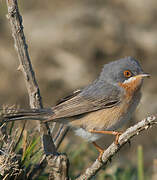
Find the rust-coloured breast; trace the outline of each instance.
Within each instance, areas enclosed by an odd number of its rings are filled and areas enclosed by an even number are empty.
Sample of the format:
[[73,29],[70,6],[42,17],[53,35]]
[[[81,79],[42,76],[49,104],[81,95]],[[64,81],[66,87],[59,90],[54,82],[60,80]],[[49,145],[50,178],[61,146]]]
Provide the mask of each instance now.
[[113,130],[118,128],[128,120],[130,119],[130,117],[135,110],[139,102],[141,95],[140,91],[141,83],[141,79],[138,78],[128,83],[119,83],[120,87],[124,88],[125,90],[124,96],[119,104],[111,108],[101,109],[103,110],[94,111],[85,115],[85,116],[77,120],[72,121],[68,124],[71,126],[75,128],[76,126],[76,128],[80,127],[88,131],[93,129],[96,130],[108,130],[113,129]]

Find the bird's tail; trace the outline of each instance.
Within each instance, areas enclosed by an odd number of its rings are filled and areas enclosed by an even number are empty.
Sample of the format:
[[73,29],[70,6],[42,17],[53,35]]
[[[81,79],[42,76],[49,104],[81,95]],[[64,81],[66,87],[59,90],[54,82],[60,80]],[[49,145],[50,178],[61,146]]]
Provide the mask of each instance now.
[[51,109],[47,109],[46,108],[42,109],[30,109],[26,110],[20,109],[16,110],[18,109],[9,109],[8,111],[8,109],[4,111],[4,112],[0,114],[0,119],[4,122],[16,121],[21,120],[39,120],[43,121],[48,119],[53,113]]

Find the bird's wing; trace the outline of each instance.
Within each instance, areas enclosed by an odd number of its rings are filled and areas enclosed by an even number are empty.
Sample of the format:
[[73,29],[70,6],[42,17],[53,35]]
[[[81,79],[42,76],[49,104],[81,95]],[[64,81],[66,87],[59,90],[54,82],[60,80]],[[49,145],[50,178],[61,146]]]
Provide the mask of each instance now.
[[120,103],[121,96],[120,95],[120,89],[118,89],[118,87],[105,82],[105,87],[104,84],[101,82],[94,82],[96,83],[90,85],[84,89],[79,91],[77,91],[67,98],[62,99],[60,103],[54,107],[52,109],[53,113],[52,116],[46,121],[49,121],[53,119],[63,118],[70,117],[86,113],[94,111],[101,109],[110,108]]
[[62,103],[71,99],[77,95],[81,92],[81,89],[78,89],[72,92],[72,93],[65,97],[64,97],[57,102],[56,106]]

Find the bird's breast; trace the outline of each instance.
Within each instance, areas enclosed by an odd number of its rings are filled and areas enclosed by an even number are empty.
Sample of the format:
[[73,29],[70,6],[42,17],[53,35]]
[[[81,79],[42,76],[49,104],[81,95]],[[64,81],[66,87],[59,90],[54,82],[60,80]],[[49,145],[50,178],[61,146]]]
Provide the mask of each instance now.
[[132,114],[135,110],[140,100],[141,95],[140,90],[139,92],[135,94],[131,97],[129,98],[125,96],[124,95],[124,99],[118,105],[111,108],[102,109],[97,111],[95,111],[88,113],[83,117],[77,120],[71,121],[70,124],[75,130],[76,134],[90,141],[92,141],[99,138],[101,136],[97,134],[89,133],[90,130],[116,130],[119,128],[130,119]]

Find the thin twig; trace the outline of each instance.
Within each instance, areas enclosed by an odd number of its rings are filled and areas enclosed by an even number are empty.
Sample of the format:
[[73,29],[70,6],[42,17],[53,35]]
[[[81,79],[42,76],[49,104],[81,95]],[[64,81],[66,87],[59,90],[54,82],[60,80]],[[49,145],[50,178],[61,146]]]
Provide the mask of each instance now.
[[69,127],[62,124],[61,124],[59,128],[57,133],[56,134],[55,139],[54,137],[54,141],[56,148],[57,149],[58,149],[64,138],[68,132],[69,128]]
[[88,168],[86,169],[84,173],[79,176],[76,180],[86,180],[90,179],[94,176],[95,176],[98,171],[107,164],[108,160],[109,162],[113,156],[120,150],[122,146],[128,142],[132,137],[138,135],[141,131],[146,130],[150,127],[155,124],[157,124],[157,114],[155,115],[153,115],[146,118],[135,125],[127,129],[119,138],[118,145],[115,145],[115,143],[112,143],[104,152],[102,158],[102,162],[98,161],[98,159]]
[[21,141],[24,130],[25,129],[26,121],[24,121],[23,126],[21,130],[20,134],[17,141],[16,142],[15,146],[14,146],[12,151],[15,151],[20,141]]

